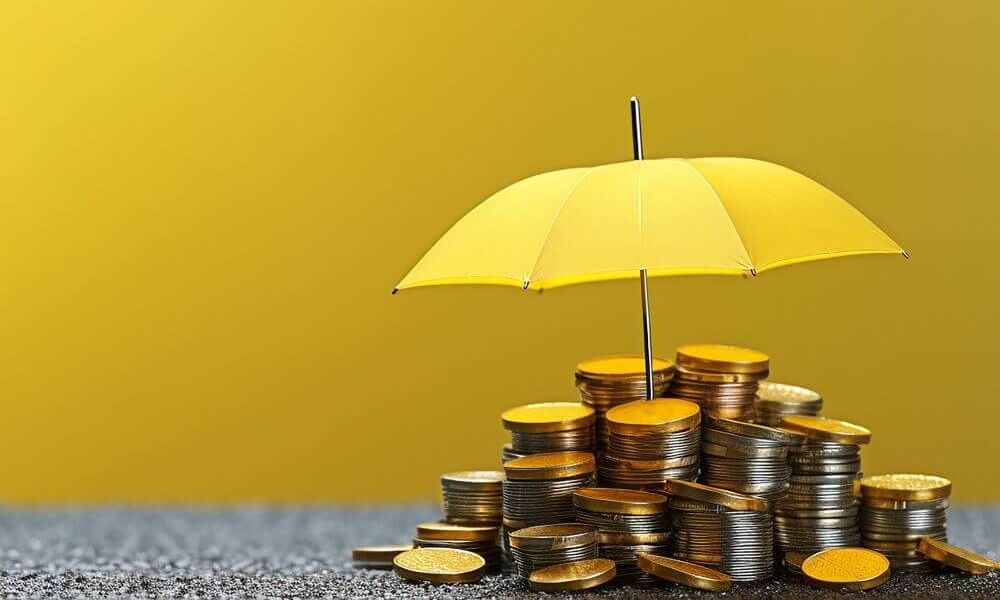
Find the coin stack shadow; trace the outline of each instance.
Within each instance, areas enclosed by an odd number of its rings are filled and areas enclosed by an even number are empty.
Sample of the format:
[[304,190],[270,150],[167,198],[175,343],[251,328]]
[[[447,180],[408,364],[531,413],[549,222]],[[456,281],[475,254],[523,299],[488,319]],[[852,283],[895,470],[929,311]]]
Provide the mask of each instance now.
[[761,425],[726,419],[708,417],[703,421],[702,438],[701,482],[719,488],[764,498],[773,503],[784,496],[788,489],[791,470],[788,460],[788,453],[791,448],[804,442],[805,436]]
[[500,571],[502,563],[499,541],[500,525],[480,526],[457,525],[445,523],[424,523],[417,526],[417,534],[413,541],[414,547],[439,548],[449,548],[473,552],[482,556],[486,563],[486,570],[493,572]]
[[685,400],[670,398],[659,398],[651,401],[641,400],[618,406],[607,412],[608,445],[605,453],[600,456],[598,472],[600,482],[609,487],[637,489],[656,489],[669,479],[696,479],[699,471],[701,415],[699,405]]
[[[629,402],[646,398],[645,365],[643,356],[621,355],[623,356],[603,356],[583,361],[577,366],[575,378],[582,402],[595,410],[597,419],[596,423],[597,445],[598,452],[602,452],[607,444],[607,431],[605,425],[605,414],[610,409]],[[661,397],[666,390],[674,373],[674,365],[667,359],[653,358],[653,375],[654,397]]]
[[544,402],[525,405],[506,410],[501,414],[502,426],[511,433],[511,443],[503,447],[502,462],[537,453],[572,451],[593,452],[595,443],[595,414],[592,408],[583,404],[574,402]]
[[574,493],[576,520],[581,523],[594,526],[598,529],[600,556],[614,561],[616,565],[616,580],[637,583],[652,583],[656,578],[638,568],[637,555],[643,553],[661,555],[669,552],[669,520],[666,511],[666,499],[662,494],[615,488],[583,488]]
[[946,510],[949,505],[951,486],[950,480],[934,476],[906,474],[890,474],[863,478],[860,485],[862,498],[861,515],[862,545],[883,554],[890,560],[892,571],[915,572],[931,571],[939,567],[937,562],[929,560],[918,549],[921,538],[926,537],[947,542],[946,527]]
[[774,571],[774,551],[773,522],[768,503],[762,499],[692,482],[671,481],[664,487],[669,497],[669,506],[672,522],[672,544],[676,558],[720,570],[736,581],[756,581],[771,578]]
[[466,471],[447,473],[441,476],[442,502],[446,522],[467,525],[499,525],[502,521],[502,485],[504,474],[498,471]]
[[517,575],[525,581],[529,579],[532,572],[542,567],[588,559],[598,558],[598,540],[597,529],[591,526],[577,523],[561,523],[556,524],[528,527],[511,532],[509,542]]
[[689,399],[700,404],[706,415],[743,420],[752,420],[755,399],[758,388],[758,382],[768,376],[769,360],[767,355],[754,350],[732,346],[706,344],[681,346],[677,349],[675,373],[670,385],[669,396]]
[[765,425],[775,427],[780,425],[782,417],[793,415],[806,415],[815,416],[820,414],[823,402],[819,393],[804,387],[767,381],[759,381],[754,405],[754,422]]

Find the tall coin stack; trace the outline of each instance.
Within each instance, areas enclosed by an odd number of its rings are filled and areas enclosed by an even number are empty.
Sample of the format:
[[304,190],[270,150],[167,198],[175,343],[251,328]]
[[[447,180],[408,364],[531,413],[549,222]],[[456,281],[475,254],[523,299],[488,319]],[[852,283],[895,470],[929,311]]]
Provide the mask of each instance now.
[[754,422],[773,427],[780,425],[781,417],[798,415],[815,416],[819,415],[822,408],[822,399],[819,393],[804,387],[767,381],[760,381],[758,387],[754,408]]
[[690,399],[701,405],[704,414],[747,421],[752,420],[755,399],[759,381],[766,378],[769,372],[769,356],[758,351],[734,346],[708,344],[680,346],[677,350],[677,367],[669,391],[670,396]]
[[561,452],[534,454],[507,462],[504,467],[506,477],[502,486],[503,523],[511,530],[537,525],[570,522],[574,519],[573,494],[577,489],[594,485],[595,464],[593,454],[581,452]]
[[773,575],[774,565],[773,557],[774,545],[772,517],[766,500],[692,482],[675,480],[667,482],[663,489],[668,495],[672,521],[672,542],[676,558],[723,571],[736,581],[755,581],[769,578]]
[[580,403],[568,402],[546,402],[525,405],[506,410],[501,415],[503,425],[511,434],[511,451],[514,455],[523,456],[539,453],[572,451],[593,452],[594,446],[595,413],[593,409]]
[[497,471],[465,471],[448,473],[441,476],[442,501],[446,522],[465,525],[499,525],[502,520],[502,484],[504,473]]
[[701,482],[719,488],[760,497],[773,502],[783,497],[788,489],[791,470],[788,460],[789,449],[806,441],[803,435],[762,425],[727,419],[708,417],[703,421],[702,438]]
[[[582,402],[595,410],[597,418],[596,428],[598,449],[603,450],[607,441],[607,434],[604,424],[604,414],[613,407],[646,397],[645,364],[643,356],[603,356],[581,362],[577,367],[575,376]],[[653,358],[653,373],[654,397],[661,397],[666,390],[674,373],[673,365],[669,360]]]
[[416,537],[413,541],[414,547],[445,548],[450,548],[474,552],[482,556],[486,563],[486,569],[492,571],[499,571],[501,567],[501,559],[499,541],[500,529],[498,525],[486,526],[468,526],[434,522],[418,524]]
[[617,580],[651,584],[655,578],[638,568],[637,557],[638,553],[665,554],[669,549],[669,521],[666,511],[666,498],[661,494],[614,488],[583,488],[574,493],[574,502],[577,521],[598,528],[600,556],[616,562]]
[[774,511],[777,541],[782,552],[799,552],[811,554],[827,548],[856,546],[860,545],[857,499],[855,495],[855,484],[861,475],[860,445],[870,442],[871,432],[865,428],[845,422],[821,417],[791,416],[782,418],[782,428],[806,435],[807,442],[791,449],[790,460],[792,468],[789,491],[777,504]]
[[913,474],[889,474],[866,477],[859,482],[862,497],[861,518],[861,529],[864,546],[882,553],[889,559],[893,571],[927,571],[937,567],[937,563],[929,560],[918,549],[921,538],[927,537],[947,542],[946,527],[946,515],[951,489],[951,481],[937,476]]
[[517,575],[527,581],[533,571],[546,566],[596,558],[598,557],[598,537],[596,528],[588,525],[573,523],[563,523],[523,528],[510,533],[509,540]]
[[615,407],[605,415],[608,432],[608,445],[605,453],[600,456],[598,471],[600,482],[609,487],[638,489],[658,488],[669,479],[697,479],[699,466],[701,410],[697,404],[685,400],[670,398],[661,398],[650,401],[640,400]]

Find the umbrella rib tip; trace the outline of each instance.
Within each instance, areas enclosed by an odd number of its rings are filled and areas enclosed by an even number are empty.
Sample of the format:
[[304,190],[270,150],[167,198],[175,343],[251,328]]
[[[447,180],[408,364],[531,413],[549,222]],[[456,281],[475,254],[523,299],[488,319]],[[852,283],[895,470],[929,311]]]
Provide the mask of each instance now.
[[910,258],[910,254],[905,250],[904,249],[901,253],[902,255],[905,259],[909,259]]
[[391,295],[396,295],[399,290],[399,288],[393,288],[391,292]]

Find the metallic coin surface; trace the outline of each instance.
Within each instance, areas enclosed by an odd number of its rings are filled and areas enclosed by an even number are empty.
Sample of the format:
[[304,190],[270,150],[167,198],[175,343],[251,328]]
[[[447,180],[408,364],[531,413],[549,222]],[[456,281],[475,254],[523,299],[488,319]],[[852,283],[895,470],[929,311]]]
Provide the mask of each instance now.
[[840,444],[867,444],[871,438],[871,431],[863,427],[844,421],[816,416],[793,415],[783,417],[781,421],[781,427],[787,429],[804,434],[811,440],[832,442]]
[[507,479],[523,480],[556,479],[577,476],[594,472],[595,468],[595,461],[593,453],[577,452],[558,452],[554,453],[543,453],[530,455],[508,461],[503,465]]
[[553,565],[533,571],[529,578],[530,588],[541,591],[572,591],[590,589],[601,585],[613,579],[616,574],[616,566],[614,561],[603,558],[596,558]]
[[764,353],[751,349],[735,346],[716,344],[694,344],[678,347],[677,352],[677,364],[686,369],[714,372],[751,373],[757,373],[768,370],[769,364],[769,357]]
[[595,423],[595,416],[594,409],[580,403],[566,402],[544,402],[525,405],[506,410],[500,415],[504,428],[508,430],[529,433],[549,433],[567,431],[584,428]]
[[433,583],[465,583],[478,581],[483,576],[486,564],[484,558],[478,554],[469,551],[449,548],[418,548],[398,554],[393,561],[395,573],[404,579]]
[[[610,379],[628,377],[643,377],[645,372],[645,360],[643,356],[629,355],[611,355],[598,357],[586,360],[578,364],[577,369],[578,373],[589,377]],[[654,357],[652,362],[653,372],[657,374],[673,370],[673,364],[670,360]]]
[[639,569],[661,579],[698,589],[716,592],[726,591],[732,588],[732,578],[724,573],[691,562],[641,552],[637,556]]
[[446,473],[441,476],[442,484],[449,484],[459,486],[467,486],[473,489],[499,489],[504,478],[503,472],[499,471],[462,471]]
[[427,540],[468,541],[479,541],[496,540],[499,534],[499,526],[469,526],[440,522],[428,522],[417,525],[417,536],[422,539]]
[[768,381],[761,381],[757,393],[757,406],[782,410],[786,409],[791,406],[806,406],[817,411],[822,407],[822,398],[820,394],[807,388],[799,386]]
[[807,440],[805,435],[797,432],[770,427],[764,425],[749,423],[733,419],[709,417],[705,424],[706,428],[728,432],[736,435],[763,440],[769,440],[795,446],[803,443]]
[[912,501],[917,500],[934,500],[949,497],[952,483],[946,478],[931,475],[913,474],[885,474],[865,477],[861,479],[861,493],[865,497]]
[[536,526],[517,530],[509,533],[509,543],[514,548],[528,548],[542,550],[554,550],[594,543],[598,541],[597,528],[588,525],[575,523],[561,523],[557,524]]
[[670,496],[699,501],[722,506],[735,510],[768,511],[768,502],[764,499],[752,496],[739,494],[725,490],[693,482],[677,480],[668,480],[663,486],[663,490]]
[[975,575],[980,575],[988,573],[998,568],[997,563],[989,558],[940,540],[925,537],[920,540],[918,547],[920,553],[930,559]]
[[689,430],[700,422],[700,408],[696,403],[676,398],[661,398],[650,401],[644,400],[635,401],[615,407],[607,412],[605,416],[607,426],[612,432],[625,433],[662,432]]
[[890,572],[890,561],[882,554],[873,550],[853,547],[849,548],[833,548],[815,553],[807,558],[802,564],[802,571],[808,581],[816,586],[836,589],[866,590],[876,587],[888,579]]
[[393,559],[400,553],[413,549],[413,545],[380,545],[376,546],[367,546],[354,548],[352,552],[352,559],[358,566],[365,567],[370,567],[391,568],[393,565]]
[[617,488],[583,488],[576,491],[573,498],[575,506],[589,511],[633,515],[650,515],[662,513],[666,510],[667,498],[660,494]]

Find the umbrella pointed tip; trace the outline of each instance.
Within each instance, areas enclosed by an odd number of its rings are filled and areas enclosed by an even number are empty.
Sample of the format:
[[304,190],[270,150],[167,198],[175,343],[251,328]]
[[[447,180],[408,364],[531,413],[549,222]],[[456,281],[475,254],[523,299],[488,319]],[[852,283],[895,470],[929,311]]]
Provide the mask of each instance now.
[[906,251],[904,249],[901,253],[901,254],[905,259],[909,259],[910,258],[910,254]]
[[752,277],[757,277],[758,274],[756,269],[755,268],[751,268],[749,272]]
[[391,292],[391,295],[396,295],[399,290],[398,288],[393,288]]

